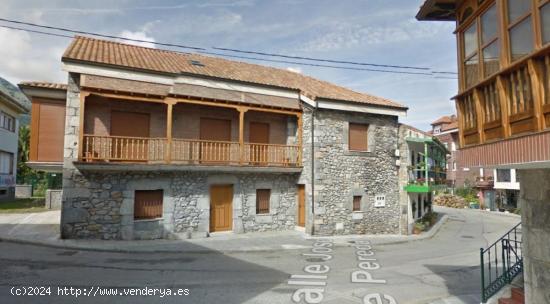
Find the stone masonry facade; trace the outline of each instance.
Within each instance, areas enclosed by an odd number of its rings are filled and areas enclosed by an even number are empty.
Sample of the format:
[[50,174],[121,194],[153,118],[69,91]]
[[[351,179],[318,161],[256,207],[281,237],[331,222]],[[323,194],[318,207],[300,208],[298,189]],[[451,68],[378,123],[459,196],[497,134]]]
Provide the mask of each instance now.
[[[326,110],[317,110],[315,114],[315,204],[313,230],[315,234],[324,235],[353,234],[398,234],[400,225],[400,204],[398,186],[398,168],[396,164],[395,150],[397,149],[398,131],[398,124],[397,117]],[[349,151],[348,146],[349,122],[355,123],[368,124],[368,151],[362,152]],[[353,196],[361,196],[361,206],[360,211],[352,211],[353,201]],[[375,207],[375,200],[377,196],[386,198],[383,206]]]
[[[147,239],[181,237],[203,237],[209,234],[210,208],[209,190],[211,185],[229,184],[233,187],[232,210],[232,229],[235,234],[256,231],[275,231],[295,229],[298,220],[297,185],[305,185],[306,233],[318,235],[354,234],[398,234],[400,230],[400,211],[398,184],[398,170],[395,153],[398,143],[398,122],[395,116],[315,109],[303,104],[303,134],[302,172],[253,171],[235,172],[230,168],[216,171],[194,170],[150,171],[146,170],[107,171],[86,169],[82,171],[75,162],[78,158],[78,146],[80,115],[79,75],[70,74],[68,83],[63,174],[62,238],[126,239]],[[134,199],[136,190],[163,190],[163,205],[162,218],[149,220],[134,220]],[[348,151],[349,122],[368,124],[368,151],[360,152]],[[256,214],[256,189],[271,189],[269,214]],[[296,121],[290,118],[287,122],[287,141],[296,142]],[[353,196],[361,196],[361,209],[352,212]],[[375,197],[382,198],[382,204],[375,206]]]

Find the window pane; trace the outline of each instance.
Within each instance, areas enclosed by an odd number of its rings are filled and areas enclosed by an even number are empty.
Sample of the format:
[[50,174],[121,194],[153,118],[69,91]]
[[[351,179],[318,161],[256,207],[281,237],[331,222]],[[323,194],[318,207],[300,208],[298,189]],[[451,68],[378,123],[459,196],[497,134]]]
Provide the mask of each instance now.
[[533,49],[533,33],[531,23],[531,18],[529,17],[517,25],[510,29],[510,40],[512,56],[512,60],[515,60],[524,56],[530,53]]
[[482,29],[482,40],[483,44],[488,42],[497,35],[498,21],[496,6],[495,5],[482,15],[481,19]]
[[511,173],[509,169],[497,169],[497,182],[511,182]]
[[478,67],[479,63],[478,60],[479,60],[477,55],[476,55],[471,58],[465,62],[464,71],[465,73],[466,87],[469,87],[477,83],[478,79]]
[[541,20],[542,26],[541,24],[542,32],[542,39],[544,44],[549,43],[550,43],[550,3],[546,3],[540,10]]
[[510,23],[511,23],[515,21],[520,17],[524,15],[529,11],[531,10],[531,1],[529,0],[508,0],[508,19]]
[[477,50],[477,27],[475,23],[473,25],[464,32],[464,55],[467,57],[473,53]]
[[499,70],[499,61],[500,49],[499,40],[497,39],[483,50],[484,70],[484,74],[486,77],[493,74]]

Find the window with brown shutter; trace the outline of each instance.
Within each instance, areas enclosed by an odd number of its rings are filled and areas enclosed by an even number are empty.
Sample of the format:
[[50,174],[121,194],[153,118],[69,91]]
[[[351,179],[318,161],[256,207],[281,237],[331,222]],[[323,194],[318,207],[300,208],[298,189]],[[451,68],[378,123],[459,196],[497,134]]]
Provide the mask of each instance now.
[[349,123],[349,151],[367,151],[368,145],[368,125],[366,124]]
[[270,194],[271,190],[269,189],[257,189],[256,192],[256,214],[268,214],[269,212],[270,198]]
[[163,190],[136,190],[135,192],[134,215],[134,219],[138,220],[141,219],[149,219],[160,218],[162,217],[163,201]]
[[362,197],[360,196],[354,196],[353,199],[353,211],[361,211],[361,201]]

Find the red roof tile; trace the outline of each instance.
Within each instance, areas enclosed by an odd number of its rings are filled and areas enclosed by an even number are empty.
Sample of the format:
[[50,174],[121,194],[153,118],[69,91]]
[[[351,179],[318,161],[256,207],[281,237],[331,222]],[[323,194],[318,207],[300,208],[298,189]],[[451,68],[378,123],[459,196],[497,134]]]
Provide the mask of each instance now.
[[297,90],[310,97],[362,103],[371,105],[404,109],[408,108],[390,100],[364,93],[357,92],[331,83],[293,72],[282,69],[223,59],[215,57],[148,48],[86,37],[76,36],[62,57],[63,62],[73,61],[121,67],[152,72],[172,74],[191,74],[285,88]]

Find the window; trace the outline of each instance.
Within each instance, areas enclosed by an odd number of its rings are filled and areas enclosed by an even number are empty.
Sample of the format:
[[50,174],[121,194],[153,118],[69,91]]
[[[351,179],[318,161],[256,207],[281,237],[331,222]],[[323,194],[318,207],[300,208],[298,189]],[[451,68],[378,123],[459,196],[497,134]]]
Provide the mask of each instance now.
[[499,66],[500,46],[498,36],[498,17],[496,5],[493,5],[490,9],[485,12],[481,17],[482,52],[484,65],[483,67],[484,71],[484,77],[490,76],[499,70]]
[[451,151],[456,151],[456,143],[453,141],[451,144]]
[[362,196],[353,196],[353,211],[361,211],[361,202]]
[[457,169],[456,161],[453,161],[453,171],[456,171]]
[[463,34],[463,40],[464,48],[463,46],[464,56],[464,74],[466,87],[470,87],[478,81],[478,72],[479,58],[477,53],[478,49],[477,30],[477,24],[473,23]]
[[4,112],[0,112],[0,128],[2,128],[11,132],[15,132],[15,118],[12,116]]
[[438,126],[434,127],[434,134],[439,134],[441,131],[441,126]]
[[349,123],[349,151],[367,151],[368,145],[368,125],[366,124]]
[[511,182],[511,171],[508,169],[497,169],[497,182]]
[[14,154],[8,152],[0,151],[0,175],[9,175],[13,174],[14,168],[13,164],[14,160]]
[[511,56],[513,61],[518,59],[530,53],[533,49],[533,34],[531,18],[531,1],[527,1],[507,0],[508,8],[508,28],[510,39]]
[[135,190],[134,213],[134,218],[139,220],[144,219],[153,219],[162,217],[163,205],[163,190]]
[[257,189],[256,192],[256,214],[269,214],[270,210],[270,198],[271,190],[269,189]]
[[550,43],[550,2],[545,3],[540,9],[542,35],[542,38],[543,44],[545,44]]

